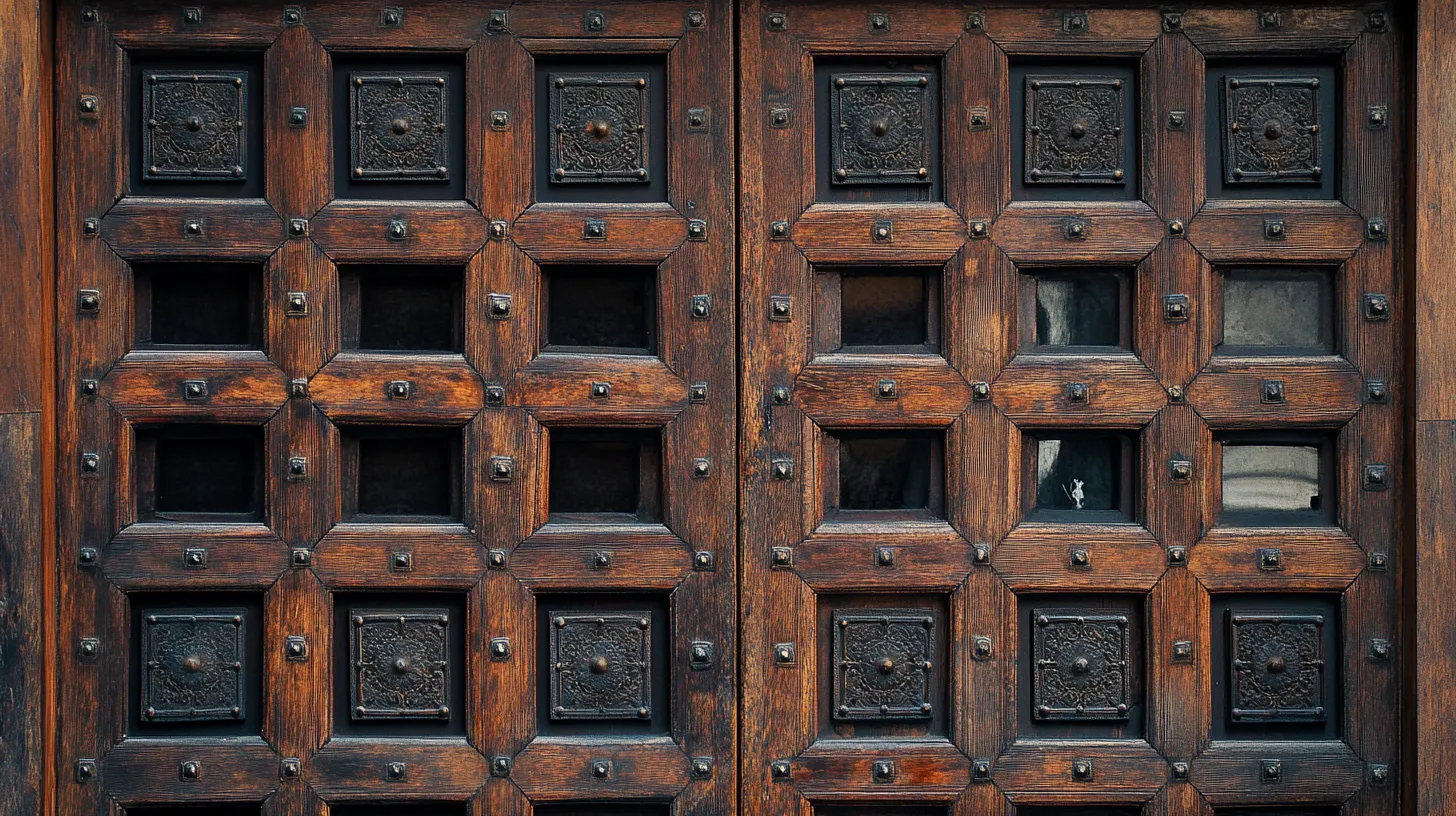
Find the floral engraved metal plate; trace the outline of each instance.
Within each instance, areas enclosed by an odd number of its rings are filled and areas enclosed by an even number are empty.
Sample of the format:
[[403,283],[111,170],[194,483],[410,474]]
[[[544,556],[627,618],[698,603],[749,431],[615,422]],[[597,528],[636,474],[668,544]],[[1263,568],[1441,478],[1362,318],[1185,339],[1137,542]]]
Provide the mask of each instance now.
[[353,126],[351,133],[351,174],[357,180],[446,180],[449,174],[447,163],[447,80],[443,74],[405,75],[386,73],[355,73],[350,76],[350,101]]
[[830,180],[832,184],[930,184],[932,106],[936,103],[929,92],[929,74],[887,73],[883,74],[834,74],[830,80]]
[[1038,611],[1034,613],[1035,628],[1033,694],[1033,715],[1039,721],[1125,720],[1129,718],[1129,649],[1128,618],[1124,615],[1086,614],[1051,614]]
[[1124,155],[1124,81],[1113,77],[1027,76],[1026,81],[1025,151],[1024,178],[1026,183],[1097,184],[1121,184],[1125,182]]
[[932,689],[934,642],[934,618],[931,609],[854,609],[836,611],[833,618],[833,719],[841,720],[926,719],[933,715]]
[[359,609],[352,612],[350,650],[352,720],[444,718],[449,716],[450,667],[449,663],[450,619],[447,609],[419,609],[403,610]]
[[141,633],[141,654],[143,661],[140,706],[144,721],[188,722],[243,719],[245,715],[244,667],[246,635],[246,611],[242,609],[222,609],[196,613],[172,611],[145,615]]
[[551,136],[551,170],[549,178],[552,183],[649,182],[647,136],[649,79],[646,73],[606,73],[554,74],[548,76]]
[[246,141],[246,75],[241,72],[212,72],[199,74],[148,73],[143,84],[143,146],[142,171],[144,180],[188,181],[244,180],[247,172]]
[[1240,722],[1323,722],[1327,716],[1324,702],[1323,615],[1234,614],[1230,616],[1231,658],[1231,718]]
[[1323,174],[1319,78],[1263,77],[1226,77],[1224,81],[1225,183],[1319,183]]
[[552,720],[646,719],[651,716],[651,637],[652,615],[651,611],[599,612],[561,612],[550,612],[551,705],[550,716]]

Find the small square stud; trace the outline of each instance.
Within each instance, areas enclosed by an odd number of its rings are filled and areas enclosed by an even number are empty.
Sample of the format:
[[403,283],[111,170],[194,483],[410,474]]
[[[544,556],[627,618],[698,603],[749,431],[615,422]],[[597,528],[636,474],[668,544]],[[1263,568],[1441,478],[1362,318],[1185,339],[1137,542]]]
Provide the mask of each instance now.
[[1189,663],[1193,661],[1193,646],[1191,641],[1183,640],[1173,641],[1172,650],[1172,659],[1174,663]]

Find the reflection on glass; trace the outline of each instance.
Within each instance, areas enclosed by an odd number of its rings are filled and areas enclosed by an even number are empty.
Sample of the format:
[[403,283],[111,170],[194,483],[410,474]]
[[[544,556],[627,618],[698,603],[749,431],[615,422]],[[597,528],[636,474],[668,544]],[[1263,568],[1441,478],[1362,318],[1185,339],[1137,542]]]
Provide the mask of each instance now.
[[1331,282],[1328,274],[1316,272],[1264,271],[1227,271],[1224,278],[1223,345],[1230,346],[1276,347],[1324,352],[1333,350],[1331,324]]
[[929,507],[932,467],[932,439],[926,435],[845,434],[839,437],[839,508],[849,510],[883,510],[924,509]]
[[1307,445],[1243,445],[1225,444],[1223,448],[1222,507],[1225,513],[1320,511],[1321,507],[1319,468],[1319,448]]
[[1118,346],[1120,341],[1118,305],[1118,279],[1110,274],[1074,277],[1044,276],[1038,278],[1036,289],[1036,341],[1039,345]]
[[1122,443],[1119,438],[1110,436],[1067,436],[1059,438],[1044,438],[1037,440],[1037,474],[1036,509],[1063,511],[1098,511],[1121,510],[1121,487]]
[[928,342],[927,325],[926,276],[920,273],[908,274],[866,274],[846,273],[842,276],[841,293],[841,344],[845,346],[877,346],[918,345]]

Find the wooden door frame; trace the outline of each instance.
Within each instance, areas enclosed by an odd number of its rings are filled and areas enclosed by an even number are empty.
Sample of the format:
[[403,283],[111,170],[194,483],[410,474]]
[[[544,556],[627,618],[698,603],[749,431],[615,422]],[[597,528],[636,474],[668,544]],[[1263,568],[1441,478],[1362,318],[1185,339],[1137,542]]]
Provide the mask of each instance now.
[[[53,751],[56,697],[55,582],[52,560],[56,542],[54,489],[56,423],[54,377],[55,252],[57,229],[80,226],[54,224],[52,147],[56,123],[64,124],[70,101],[53,99],[53,0],[0,0],[0,71],[8,91],[0,99],[0,120],[8,123],[8,144],[0,163],[0,347],[0,601],[0,652],[10,657],[0,669],[0,685],[20,692],[0,697],[0,815],[54,813],[52,790],[61,775]],[[1413,348],[1414,420],[1410,427],[1409,545],[1415,557],[1405,561],[1406,674],[1404,800],[1411,814],[1456,812],[1456,692],[1448,687],[1456,672],[1456,571],[1449,566],[1456,557],[1456,329],[1456,275],[1447,259],[1456,256],[1456,232],[1445,219],[1456,212],[1456,84],[1446,79],[1456,73],[1456,6],[1445,0],[1418,0],[1413,4],[1415,56],[1408,70],[1415,106],[1404,106],[1410,134],[1411,222],[1405,229],[1414,251],[1401,264],[1410,283],[1399,306],[1411,312],[1407,337]]]

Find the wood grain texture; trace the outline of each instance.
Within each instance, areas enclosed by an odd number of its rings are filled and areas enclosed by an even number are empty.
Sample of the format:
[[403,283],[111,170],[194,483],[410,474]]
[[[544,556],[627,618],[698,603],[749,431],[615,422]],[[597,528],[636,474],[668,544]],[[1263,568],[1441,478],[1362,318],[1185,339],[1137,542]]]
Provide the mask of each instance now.
[[[690,758],[669,738],[653,737],[627,742],[613,740],[553,738],[536,740],[516,757],[511,779],[534,800],[544,802],[598,797],[609,790],[612,794],[640,798],[669,798],[675,796],[688,781]],[[598,761],[610,761],[610,771],[605,779],[594,774],[593,766]]]
[[[462,202],[365,202],[336,200],[323,208],[310,221],[311,238],[336,262],[358,262],[405,261],[431,263],[464,263],[480,249],[487,239],[487,223],[478,210]],[[402,238],[391,237],[399,234],[399,224],[404,228]]]
[[[1061,427],[1095,425],[1102,427],[1139,427],[1151,420],[1167,401],[1167,395],[1147,367],[1132,354],[1111,354],[1069,356],[1018,354],[991,386],[992,399],[996,406],[1019,425],[1031,427]],[[1072,383],[1085,385],[1088,396],[1084,401],[1074,402],[1067,397]]]
[[[1190,781],[1215,806],[1236,802],[1282,805],[1297,803],[1317,803],[1330,804],[1342,802],[1362,786],[1366,767],[1343,742],[1217,741],[1191,763]],[[1277,785],[1263,782],[1261,778],[1265,761],[1279,761],[1281,780]]]
[[[969,386],[940,355],[882,355],[836,354],[819,356],[802,370],[794,385],[801,410],[822,427],[943,427],[955,419],[972,399]],[[888,380],[896,396],[889,398],[879,396],[882,383]]]
[[[309,390],[315,404],[335,422],[400,422],[454,425],[464,424],[479,411],[484,399],[483,385],[479,377],[461,357],[450,355],[393,355],[358,353],[345,353],[337,356],[309,381]],[[390,383],[402,381],[410,384],[408,398],[391,398]]]
[[6,511],[0,514],[0,602],[4,602],[0,620],[0,652],[12,657],[0,662],[0,686],[11,691],[0,698],[0,729],[6,734],[0,752],[0,796],[15,813],[41,813],[44,794],[43,752],[45,724],[43,701],[46,697],[43,623],[45,603],[41,563],[45,550],[44,522],[43,445],[45,423],[40,412],[0,414],[0,475],[7,486],[3,493]]
[[[1358,371],[1343,358],[1305,358],[1300,360],[1214,357],[1187,389],[1187,400],[1212,428],[1242,428],[1267,427],[1274,422],[1284,425],[1336,427],[1350,420],[1360,408],[1364,398],[1365,384]],[[1267,381],[1282,382],[1284,399],[1280,402],[1261,401],[1262,383]]]
[[[512,240],[537,262],[564,262],[574,260],[588,260],[611,263],[658,263],[664,260],[687,239],[687,220],[668,204],[635,205],[617,204],[581,205],[537,204],[523,211],[512,226]],[[587,235],[587,221],[602,221],[605,225],[605,237],[597,238]]]
[[1018,202],[1008,206],[990,227],[991,238],[1017,265],[1029,267],[1076,264],[1127,265],[1139,262],[1158,244],[1167,229],[1162,219],[1144,202]]
[[[870,263],[892,259],[899,263],[943,264],[960,249],[968,234],[965,222],[954,211],[941,204],[878,204],[872,205],[815,203],[803,212],[791,227],[794,242],[812,263],[833,264]],[[889,229],[887,237],[879,237],[881,228]]]
[[[1188,240],[1212,263],[1267,263],[1275,260],[1292,263],[1338,263],[1347,259],[1364,240],[1365,222],[1357,213],[1339,201],[1247,201],[1209,200],[1187,226]],[[1282,222],[1282,237],[1270,237],[1269,225]]]
[[101,221],[101,236],[120,256],[128,260],[218,260],[261,261],[273,253],[283,241],[284,222],[268,203],[259,199],[225,203],[208,199],[177,200],[129,197],[111,209]]

